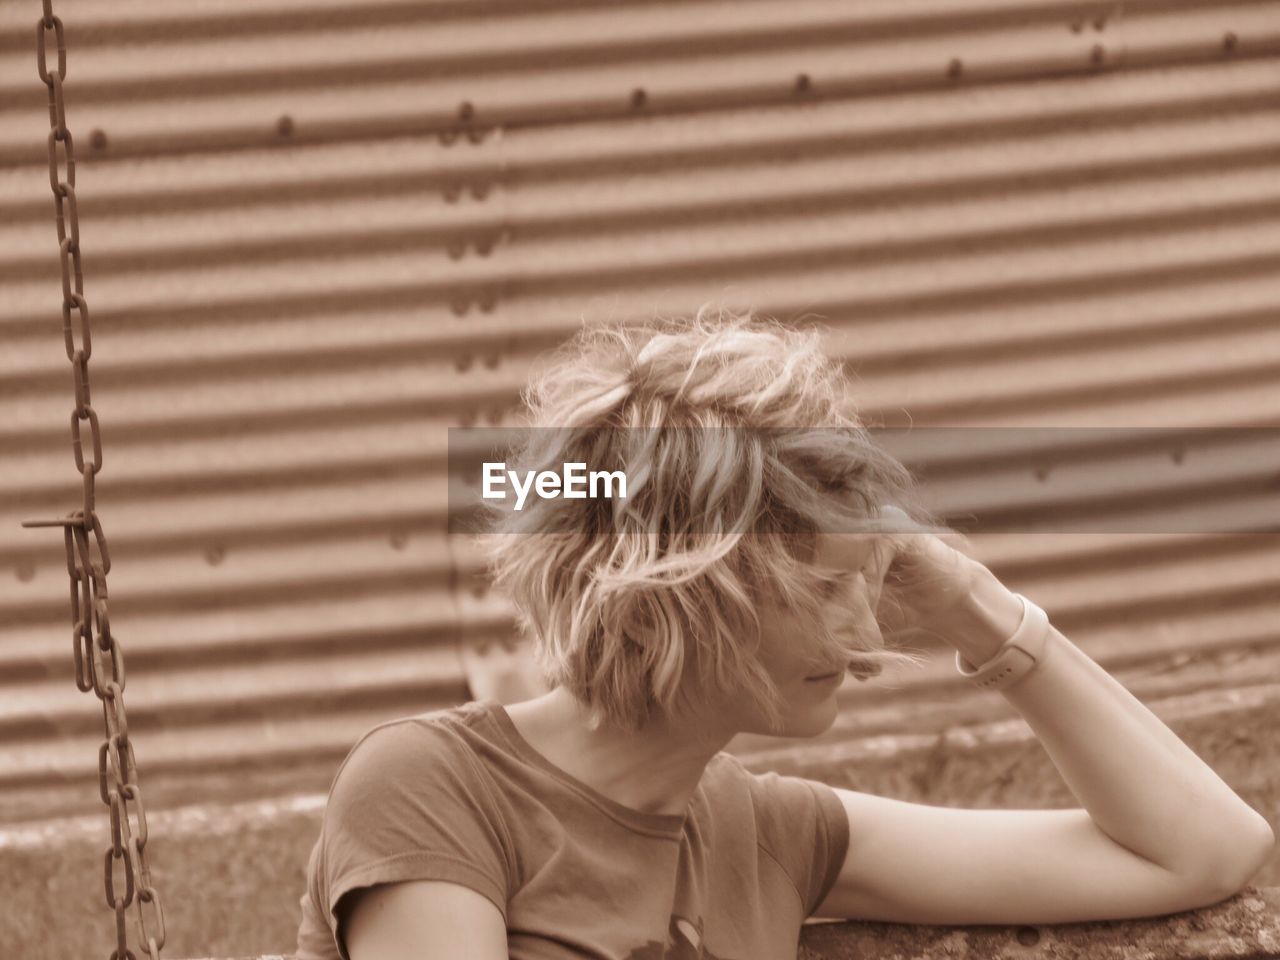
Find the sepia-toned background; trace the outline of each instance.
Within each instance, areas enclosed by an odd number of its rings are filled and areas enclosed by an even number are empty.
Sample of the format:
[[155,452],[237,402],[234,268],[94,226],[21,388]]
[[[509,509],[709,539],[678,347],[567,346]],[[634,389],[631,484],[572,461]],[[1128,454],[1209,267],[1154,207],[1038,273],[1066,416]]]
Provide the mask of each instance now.
[[[1280,820],[1280,552],[1276,533],[1236,533],[1280,493],[1280,470],[1260,471],[1237,450],[1198,447],[1178,432],[1201,426],[1280,426],[1280,3],[885,0],[598,2],[571,0],[200,0],[57,0],[68,38],[67,122],[75,136],[86,299],[93,315],[92,389],[105,447],[96,499],[111,549],[111,625],[127,656],[129,728],[152,818],[194,805],[264,800],[306,815],[289,829],[236,848],[232,872],[206,847],[150,851],[169,917],[169,956],[289,950],[317,806],[341,757],[368,725],[468,699],[458,646],[514,640],[506,607],[476,584],[471,554],[444,534],[446,428],[510,423],[531,358],[586,323],[691,311],[710,299],[803,325],[826,324],[869,423],[900,426],[1162,428],[1169,442],[1146,447],[982,447],[962,466],[914,463],[947,516],[1018,502],[1055,510],[1064,470],[1088,471],[1094,509],[1113,517],[1169,509],[1206,518],[1216,534],[1008,531],[977,536],[980,558],[1165,719],[1274,825]],[[0,822],[84,816],[107,838],[96,773],[102,710],[73,684],[65,561],[59,531],[18,526],[75,509],[82,493],[68,438],[73,384],[62,341],[58,257],[45,147],[49,124],[32,41],[40,3],[0,3]],[[753,763],[904,798],[968,806],[1076,806],[1043,752],[1002,697],[967,687],[940,646],[926,668],[847,686],[837,727],[812,744],[746,739],[735,745]],[[0,846],[30,871],[5,919],[28,942],[51,921],[50,890],[107,944],[98,832],[81,865],[25,827]],[[25,955],[71,956],[69,929]],[[223,914],[219,889],[256,902]],[[1280,884],[1277,862],[1257,882]]]

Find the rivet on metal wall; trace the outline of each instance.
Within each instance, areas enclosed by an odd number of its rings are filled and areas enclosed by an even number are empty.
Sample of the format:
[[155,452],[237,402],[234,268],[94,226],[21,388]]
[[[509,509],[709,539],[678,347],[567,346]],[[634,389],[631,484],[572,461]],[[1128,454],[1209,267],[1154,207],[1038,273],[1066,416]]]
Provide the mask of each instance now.
[[284,136],[290,136],[294,131],[294,122],[291,116],[284,114],[279,117],[276,123],[276,130],[279,135]]
[[468,311],[470,307],[470,302],[465,299],[456,299],[451,302],[451,310],[455,315],[460,317],[465,315]]
[[1050,472],[1048,467],[1038,467],[1034,472],[1036,479],[1041,482],[1046,482]]
[[93,149],[101,150],[106,148],[108,141],[106,133],[101,129],[93,129],[90,134],[90,144]]
[[1085,24],[1083,20],[1078,21],[1075,21],[1070,24],[1070,30],[1074,33],[1081,33]]
[[456,184],[452,184],[444,188],[442,192],[443,199],[448,203],[452,204],[458,201],[461,191],[461,187]]
[[1104,62],[1106,54],[1105,49],[1101,44],[1096,44],[1092,47],[1090,56],[1093,63],[1100,64]]
[[630,98],[630,102],[632,106],[637,108],[642,107],[647,103],[648,96],[645,89],[637,87],[631,93]]
[[438,138],[441,144],[447,147],[452,146],[458,136],[458,130],[441,130],[438,134]]
[[1238,45],[1238,36],[1234,32],[1228,31],[1223,35],[1222,42],[1223,49],[1228,52],[1234,52]]
[[475,241],[475,247],[477,254],[483,257],[489,256],[492,252],[497,240],[496,236],[490,236]]
[[34,579],[36,572],[36,566],[31,560],[23,560],[18,562],[15,568],[15,576],[21,582],[29,582]]
[[455,359],[455,367],[460,372],[465,372],[470,369],[472,362],[472,357],[468,355],[463,355]]
[[396,550],[403,550],[407,544],[408,536],[404,531],[394,531],[389,538],[389,542],[392,548]]
[[949,63],[947,71],[949,77],[954,78],[960,77],[963,72],[963,62],[958,58],[952,58]]
[[482,200],[486,199],[491,190],[492,184],[480,182],[476,182],[471,185],[470,190],[472,197],[477,200]]
[[1173,463],[1181,465],[1183,461],[1186,453],[1185,448],[1180,447],[1170,451],[1170,456]]
[[812,84],[810,75],[806,73],[799,73],[795,78],[794,87],[797,92],[804,93],[810,91]]
[[452,243],[448,244],[447,248],[448,256],[453,260],[461,259],[465,253],[466,245],[461,241],[457,241]]
[[498,354],[490,354],[483,357],[483,362],[486,367],[490,369],[495,369],[499,366],[500,358]]
[[218,543],[207,548],[204,555],[206,562],[212,566],[217,566],[225,559],[225,548]]
[[1095,30],[1100,32],[1105,29],[1108,17],[1104,14],[1093,20],[1092,24]]
[[473,104],[469,101],[464,101],[459,104],[458,111],[459,118],[467,122],[474,117],[475,111]]
[[485,313],[491,313],[494,309],[496,305],[496,296],[490,293],[486,293],[480,298],[479,303],[480,310]]

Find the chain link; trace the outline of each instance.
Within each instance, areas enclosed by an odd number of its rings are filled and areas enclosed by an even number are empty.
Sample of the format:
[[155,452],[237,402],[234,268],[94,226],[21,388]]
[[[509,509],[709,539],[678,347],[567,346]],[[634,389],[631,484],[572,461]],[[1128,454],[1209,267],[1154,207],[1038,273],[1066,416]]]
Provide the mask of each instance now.
[[[36,25],[37,73],[48,89],[49,111],[48,161],[62,278],[63,330],[67,356],[72,365],[75,407],[71,415],[71,437],[75,465],[83,480],[83,507],[59,519],[24,521],[23,527],[62,526],[69,578],[75,684],[82,693],[92,690],[101,702],[105,735],[98,752],[99,797],[109,810],[111,842],[104,855],[104,888],[107,905],[115,912],[116,944],[108,960],[139,960],[127,943],[127,910],[136,904],[138,941],[147,958],[158,960],[166,938],[163,909],[144,854],[149,834],[123,698],[126,680],[123,651],[111,633],[106,576],[111,566],[105,534],[95,510],[95,478],[104,463],[98,415],[91,404],[88,362],[92,353],[89,310],[83,291],[73,138],[66,126],[63,84],[66,74],[66,48],[63,22],[52,11],[52,0],[42,0],[43,13]],[[48,46],[51,36],[56,45],[56,69],[51,71]],[[92,460],[85,460],[85,450],[92,451]]]

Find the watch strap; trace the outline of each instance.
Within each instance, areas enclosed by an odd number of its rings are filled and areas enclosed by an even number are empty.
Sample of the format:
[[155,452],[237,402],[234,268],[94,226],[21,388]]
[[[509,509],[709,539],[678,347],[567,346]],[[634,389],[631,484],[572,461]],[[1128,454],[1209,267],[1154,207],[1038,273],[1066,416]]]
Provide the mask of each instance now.
[[1050,629],[1047,615],[1044,610],[1021,594],[1017,594],[1023,606],[1023,615],[1018,627],[995,654],[980,666],[974,667],[956,651],[956,666],[959,673],[981,688],[992,690],[1007,689],[1029,673],[1043,657]]

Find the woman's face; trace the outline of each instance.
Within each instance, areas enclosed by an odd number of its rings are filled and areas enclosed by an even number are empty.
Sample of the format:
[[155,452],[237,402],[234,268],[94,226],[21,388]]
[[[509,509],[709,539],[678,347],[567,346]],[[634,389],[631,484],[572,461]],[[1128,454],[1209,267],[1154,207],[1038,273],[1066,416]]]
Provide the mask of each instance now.
[[832,727],[838,713],[837,692],[845,681],[848,671],[841,665],[817,662],[808,647],[795,618],[782,605],[768,604],[760,609],[761,638],[758,656],[780,694],[782,729],[769,730],[764,716],[744,718],[752,726],[747,731],[789,737],[813,737]]
[[843,640],[851,655],[838,663],[831,662],[829,650],[824,653],[805,628],[803,621],[781,601],[762,601],[757,610],[762,631],[757,655],[780,693],[781,729],[769,729],[767,719],[755,704],[741,702],[731,707],[742,731],[789,737],[813,737],[830,729],[838,714],[838,691],[846,681],[852,652],[864,647],[869,639],[873,645],[881,645],[880,632],[875,613],[888,555],[878,537],[865,535],[820,537],[815,561],[825,568],[860,572],[843,586],[834,588],[820,614],[827,634]]
[[[798,617],[780,602],[766,602],[758,607],[761,635],[757,656],[773,681],[780,695],[781,729],[770,729],[762,711],[744,698],[731,706],[739,731],[788,737],[813,737],[830,729],[838,714],[838,691],[848,678],[848,665],[852,655],[840,663],[833,663],[817,650]],[[832,635],[845,639],[850,652],[860,647],[855,638],[878,637],[879,629],[869,604],[866,583],[859,578],[845,590],[833,593],[823,610],[826,628]]]

